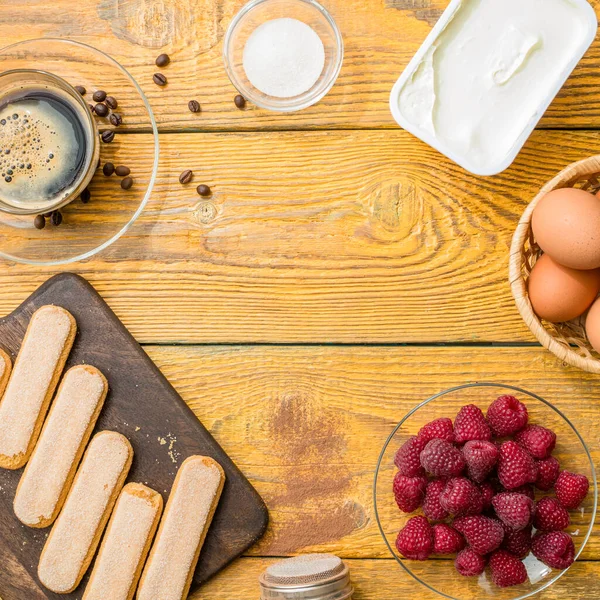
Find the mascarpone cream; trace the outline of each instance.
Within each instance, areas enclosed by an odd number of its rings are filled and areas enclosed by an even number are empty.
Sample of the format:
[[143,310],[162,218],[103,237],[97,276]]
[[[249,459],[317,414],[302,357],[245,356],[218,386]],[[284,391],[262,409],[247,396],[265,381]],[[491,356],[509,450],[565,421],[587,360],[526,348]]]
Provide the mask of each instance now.
[[[410,64],[395,90],[400,123],[464,166],[483,175],[503,169],[498,166],[507,160],[522,136],[521,145],[591,41],[590,34],[590,6],[579,0],[456,0],[448,9],[451,13],[432,41],[429,37],[423,52]],[[593,31],[597,27],[594,17]]]

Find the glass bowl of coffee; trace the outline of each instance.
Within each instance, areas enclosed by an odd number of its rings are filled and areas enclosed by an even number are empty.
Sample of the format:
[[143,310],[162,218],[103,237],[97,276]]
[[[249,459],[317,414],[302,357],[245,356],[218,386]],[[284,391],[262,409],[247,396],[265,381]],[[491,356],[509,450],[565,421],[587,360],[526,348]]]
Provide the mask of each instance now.
[[101,51],[74,41],[58,39],[41,39],[22,42],[0,50],[0,257],[10,261],[46,265],[64,264],[85,259],[106,248],[126,233],[139,216],[147,203],[155,181],[158,164],[158,133],[154,116],[146,98],[136,81],[119,63]]
[[16,214],[34,214],[47,213],[61,208],[80,195],[92,180],[99,159],[100,147],[96,125],[91,109],[78,92],[64,80],[50,73],[28,69],[0,72],[0,94],[2,98],[0,106],[0,210]]

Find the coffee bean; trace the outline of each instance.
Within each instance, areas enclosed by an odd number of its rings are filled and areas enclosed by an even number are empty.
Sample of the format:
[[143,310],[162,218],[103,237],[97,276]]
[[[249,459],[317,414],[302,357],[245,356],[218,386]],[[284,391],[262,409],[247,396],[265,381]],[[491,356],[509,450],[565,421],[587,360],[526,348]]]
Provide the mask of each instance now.
[[211,190],[209,186],[202,184],[197,187],[197,193],[201,196],[206,197],[211,195]]
[[201,107],[198,101],[194,100],[190,100],[188,103],[188,107],[191,112],[193,113],[197,113],[201,111]]
[[86,87],[78,85],[74,89],[83,96],[87,93]]
[[166,54],[161,54],[156,58],[155,62],[156,66],[161,67],[161,68],[167,66],[170,62],[170,57]]
[[91,197],[91,194],[88,188],[87,188],[82,191],[82,192],[80,196],[82,203],[86,204],[90,201]]
[[108,177],[112,175],[115,171],[115,167],[113,163],[109,162],[108,162],[104,164],[103,169],[103,174]]
[[120,114],[116,113],[112,113],[110,116],[109,120],[112,125],[116,127],[121,125],[122,123],[122,118]]
[[93,95],[92,97],[95,102],[104,102],[107,96],[106,92],[102,90],[97,90]]
[[46,221],[43,215],[37,215],[34,220],[34,227],[39,230],[45,229],[44,228],[46,224]]
[[109,110],[107,106],[105,104],[99,103],[95,105],[94,109],[96,114],[101,117],[105,117],[109,114]]
[[53,211],[50,212],[45,213],[44,212],[43,217],[48,218],[52,217]]
[[50,219],[53,226],[60,226],[63,220],[62,214],[57,210],[52,213],[51,219]]
[[95,109],[94,105],[90,104],[88,104],[89,108],[93,115],[95,113]]
[[114,131],[108,130],[103,132],[102,131],[101,138],[104,143],[111,143],[114,139],[115,135]]
[[238,109],[244,109],[246,105],[246,101],[244,97],[243,96],[239,94],[235,96],[234,101],[235,104]]
[[107,96],[105,100],[106,105],[112,110],[114,110],[118,107],[118,103],[116,99],[115,98],[111,96]]
[[182,185],[187,184],[192,180],[193,174],[192,170],[187,169],[182,172],[179,177],[179,181]]
[[153,80],[155,84],[162,87],[167,85],[167,78],[161,73],[157,73],[153,75]]
[[129,175],[131,171],[130,172],[130,168],[126,166],[120,165],[115,168],[115,172],[117,176],[124,177]]
[[129,177],[125,177],[121,182],[121,186],[123,190],[129,190],[132,186],[134,182],[132,178],[128,176]]

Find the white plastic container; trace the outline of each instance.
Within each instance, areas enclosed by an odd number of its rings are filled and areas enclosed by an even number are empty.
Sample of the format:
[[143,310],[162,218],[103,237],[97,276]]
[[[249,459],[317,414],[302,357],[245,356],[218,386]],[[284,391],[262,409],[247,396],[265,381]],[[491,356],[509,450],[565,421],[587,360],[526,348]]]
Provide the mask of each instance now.
[[586,0],[453,0],[392,89],[390,103],[392,115],[401,126],[476,175],[495,175],[510,166],[544,113],[594,39],[598,26],[595,12]]

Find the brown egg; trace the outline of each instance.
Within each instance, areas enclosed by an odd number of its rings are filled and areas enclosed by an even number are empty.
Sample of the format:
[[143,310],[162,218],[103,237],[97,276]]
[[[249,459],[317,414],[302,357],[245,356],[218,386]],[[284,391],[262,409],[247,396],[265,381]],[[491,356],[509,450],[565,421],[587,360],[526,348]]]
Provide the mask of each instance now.
[[589,342],[596,351],[600,352],[600,300],[596,300],[592,306],[586,318],[586,331]]
[[545,254],[536,263],[530,275],[528,282],[528,294],[535,313],[541,318],[554,323],[568,321],[581,315],[590,307],[600,290],[600,269],[594,270],[579,271],[562,266],[553,260],[550,256]]
[[586,191],[568,188],[551,191],[539,201],[532,215],[532,228],[535,239],[544,252],[561,264],[574,269],[586,270],[600,268],[600,198]]

